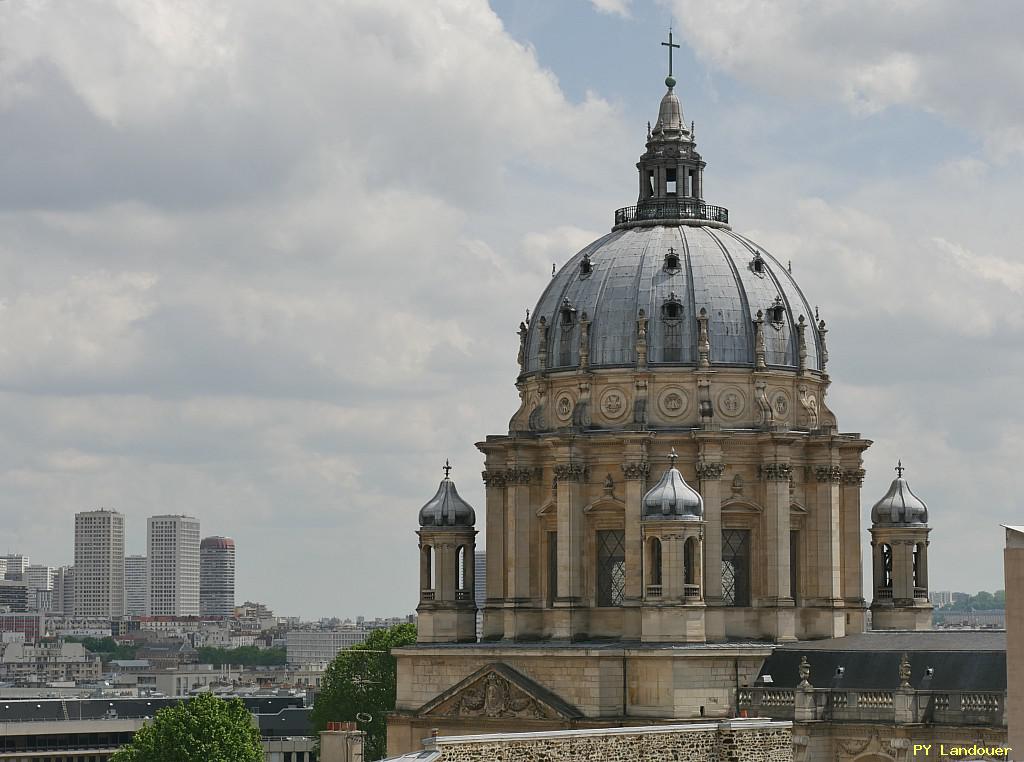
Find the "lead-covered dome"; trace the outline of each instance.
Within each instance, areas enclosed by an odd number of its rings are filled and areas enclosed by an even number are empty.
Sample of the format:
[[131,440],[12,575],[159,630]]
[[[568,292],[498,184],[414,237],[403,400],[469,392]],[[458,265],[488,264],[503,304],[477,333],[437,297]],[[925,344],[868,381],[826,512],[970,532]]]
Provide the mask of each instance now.
[[437,492],[419,511],[419,523],[421,527],[472,527],[475,523],[475,511],[457,492],[454,481],[450,479],[448,472],[451,468],[446,462],[445,471],[445,477],[440,483]]
[[[616,210],[613,231],[578,252],[553,277],[537,304],[531,321],[521,327],[521,373],[525,376],[537,373],[636,366],[639,361],[651,366],[696,366],[700,363],[701,311],[706,312],[710,366],[758,367],[759,326],[764,345],[763,365],[777,369],[799,369],[804,350],[803,370],[825,372],[824,325],[815,325],[816,314],[786,267],[760,245],[730,229],[727,209],[706,204],[703,198],[703,160],[697,151],[693,127],[687,129],[671,75],[654,130],[648,130],[646,148],[638,163],[640,193],[636,206]],[[800,330],[807,348],[801,349]]]
[[901,463],[897,466],[898,476],[891,484],[887,492],[873,507],[871,513],[872,525],[897,526],[915,526],[926,525],[928,521],[928,510],[926,505],[911,489],[908,483],[902,474],[903,468]]
[[807,333],[807,369],[823,371],[818,333],[810,322],[814,312],[787,268],[761,246],[723,226],[681,223],[619,228],[578,252],[552,279],[537,304],[527,331],[524,372],[528,374],[541,370],[541,317],[544,321],[547,347],[545,362],[547,371],[573,370],[579,367],[581,321],[588,320],[590,368],[635,366],[636,362],[637,320],[642,309],[647,320],[648,364],[653,365],[695,366],[698,362],[699,311],[707,311],[711,365],[755,366],[755,321],[762,312],[766,364],[770,367],[795,369],[800,359],[796,325],[802,316],[811,328]]
[[701,519],[703,515],[703,500],[700,494],[687,483],[675,465],[677,457],[674,449],[670,457],[671,464],[657,484],[643,497],[643,519]]

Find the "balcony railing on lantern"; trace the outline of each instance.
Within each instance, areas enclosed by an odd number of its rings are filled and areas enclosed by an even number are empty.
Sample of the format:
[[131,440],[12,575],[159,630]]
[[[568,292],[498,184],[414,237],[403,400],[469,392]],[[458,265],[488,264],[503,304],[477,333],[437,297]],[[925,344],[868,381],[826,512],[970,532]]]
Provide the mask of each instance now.
[[648,598],[660,598],[663,593],[663,586],[659,584],[655,585],[647,585],[646,590],[646,594]]
[[472,591],[468,590],[456,590],[456,601],[467,601],[471,600],[472,595]]
[[435,600],[435,590],[431,589],[425,589],[421,591],[421,600],[426,601],[431,601]]
[[684,584],[684,598],[689,601],[701,599],[701,590],[699,585]]
[[927,588],[919,587],[914,587],[914,598],[919,599],[928,600],[928,592]]
[[644,201],[637,205],[617,209],[614,218],[616,226],[655,220],[700,220],[728,224],[729,220],[728,208],[706,204],[696,199],[660,199],[658,200]]

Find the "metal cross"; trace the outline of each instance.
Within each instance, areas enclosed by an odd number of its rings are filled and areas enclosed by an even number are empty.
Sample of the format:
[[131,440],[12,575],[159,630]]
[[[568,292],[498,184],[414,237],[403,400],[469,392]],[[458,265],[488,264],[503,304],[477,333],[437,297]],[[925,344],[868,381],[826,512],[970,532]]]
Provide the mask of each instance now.
[[896,470],[899,478],[902,478],[903,473],[905,469],[902,465],[901,459],[900,461],[899,459],[897,467],[896,466],[894,470]]
[[668,457],[670,461],[672,468],[675,468],[677,460],[679,456],[674,447],[673,447]]
[[443,468],[445,475],[445,479],[449,479],[449,474],[452,468],[448,459],[446,459],[446,462]]
[[670,26],[668,42],[662,42],[661,45],[668,47],[669,59],[669,76],[672,76],[673,72],[673,48],[680,48],[681,46],[673,43],[672,30]]

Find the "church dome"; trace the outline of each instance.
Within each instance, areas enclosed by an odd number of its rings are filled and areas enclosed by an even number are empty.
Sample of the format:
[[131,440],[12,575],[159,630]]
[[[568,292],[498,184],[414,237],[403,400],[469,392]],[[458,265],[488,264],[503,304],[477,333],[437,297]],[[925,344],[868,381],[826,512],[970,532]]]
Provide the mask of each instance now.
[[871,512],[872,525],[903,526],[913,526],[926,525],[928,521],[928,510],[926,504],[917,496],[913,493],[908,483],[902,476],[903,467],[901,463],[897,466],[898,476],[891,484],[885,496],[874,505]]
[[[613,230],[578,252],[553,276],[536,305],[532,319],[522,325],[521,375],[638,365],[695,367],[700,363],[701,311],[706,313],[710,366],[758,367],[759,327],[764,343],[764,367],[797,371],[801,360],[800,331],[805,331],[805,369],[824,373],[826,357],[823,341],[824,325],[814,323],[815,312],[786,266],[758,243],[730,229],[727,209],[706,204],[703,198],[703,160],[697,151],[693,130],[687,129],[671,75],[654,130],[648,130],[646,148],[637,165],[640,175],[640,194],[636,206],[616,210]],[[646,331],[645,341],[638,341],[638,331]],[[645,356],[638,358],[638,344],[642,345]]]
[[703,515],[703,500],[700,494],[689,485],[675,466],[677,455],[673,449],[671,456],[671,464],[660,480],[643,498],[643,519],[701,519]]
[[454,481],[450,479],[448,472],[451,468],[446,462],[445,471],[445,478],[441,481],[438,489],[434,496],[419,510],[419,523],[421,527],[473,527],[475,523],[475,511],[457,492]]

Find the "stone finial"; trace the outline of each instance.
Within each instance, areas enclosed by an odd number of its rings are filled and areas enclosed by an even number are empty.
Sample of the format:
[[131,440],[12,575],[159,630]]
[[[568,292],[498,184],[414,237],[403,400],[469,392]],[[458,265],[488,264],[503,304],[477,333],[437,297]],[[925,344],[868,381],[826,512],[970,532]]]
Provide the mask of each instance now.
[[828,332],[825,321],[823,319],[818,322],[817,328],[819,339],[821,346],[821,367],[823,372],[825,370],[828,360],[828,352],[826,342],[826,335]]
[[702,307],[698,314],[699,333],[698,346],[699,359],[698,364],[699,368],[710,368],[710,342],[708,328],[708,318],[706,309]]
[[639,368],[646,368],[647,364],[647,332],[648,320],[644,309],[639,309],[638,316],[636,323],[637,327],[636,353],[637,359],[637,364]]
[[812,688],[811,684],[809,681],[811,674],[811,668],[805,654],[801,658],[798,669],[798,675],[800,679],[799,688]]
[[903,652],[899,666],[899,672],[900,688],[907,689],[911,687],[910,682],[912,674],[911,666],[907,654]]
[[587,368],[589,364],[589,329],[590,323],[586,311],[583,311],[580,318],[579,362],[580,368],[583,369]]
[[806,330],[807,325],[805,317],[801,314],[798,319],[797,325],[798,333],[798,374],[802,376],[807,374],[807,353]]
[[608,473],[604,481],[603,486],[604,494],[610,496],[613,494],[614,485],[614,481],[612,475]]
[[538,326],[539,336],[538,359],[538,367],[541,372],[545,371],[547,367],[548,324],[545,317],[541,316]]
[[517,362],[521,373],[525,372],[525,359],[527,335],[527,326],[526,322],[521,322],[519,328],[518,333],[520,340]]
[[759,309],[756,314],[756,319],[754,320],[755,334],[755,369],[759,371],[766,369],[766,350],[764,334],[764,318],[763,311]]

